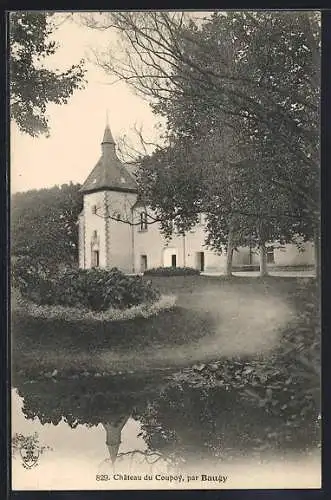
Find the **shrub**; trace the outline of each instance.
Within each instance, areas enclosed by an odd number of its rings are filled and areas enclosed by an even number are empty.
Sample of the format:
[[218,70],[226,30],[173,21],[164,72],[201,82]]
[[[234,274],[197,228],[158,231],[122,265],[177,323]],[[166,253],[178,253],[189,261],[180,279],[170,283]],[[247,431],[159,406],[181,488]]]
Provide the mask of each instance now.
[[196,269],[189,267],[159,267],[157,268],[149,269],[144,272],[144,275],[159,276],[180,276],[195,275],[199,275],[200,271]]
[[40,319],[53,320],[60,320],[68,322],[87,322],[91,321],[96,322],[112,322],[125,321],[140,318],[147,318],[158,315],[162,311],[172,310],[175,306],[176,300],[176,296],[172,295],[161,295],[160,298],[152,303],[144,303],[125,309],[109,308],[105,311],[95,311],[84,309],[81,307],[71,307],[59,305],[45,305],[41,306],[34,303],[21,301],[15,311],[21,313],[27,316]]
[[53,291],[51,276],[51,271],[41,264],[35,262],[31,259],[27,257],[20,257],[20,258],[13,260],[11,264],[11,283],[14,289],[18,290],[23,297],[29,297],[34,301],[40,304],[47,304],[51,299]]
[[23,281],[16,278],[15,282],[23,297],[39,305],[59,305],[69,307],[82,307],[94,311],[105,311],[110,308],[119,309],[129,308],[144,303],[152,303],[159,299],[160,293],[138,276],[128,276],[114,268],[110,270],[100,269],[68,269],[54,276],[30,273]]

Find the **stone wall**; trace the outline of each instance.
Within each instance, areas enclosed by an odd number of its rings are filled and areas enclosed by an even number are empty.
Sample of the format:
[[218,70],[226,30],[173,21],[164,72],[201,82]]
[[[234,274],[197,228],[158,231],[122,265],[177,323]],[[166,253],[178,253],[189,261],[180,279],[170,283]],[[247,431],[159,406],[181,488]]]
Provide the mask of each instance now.
[[79,216],[78,223],[78,243],[79,263],[79,267],[83,269],[85,268],[85,222],[84,211],[82,211]]
[[[84,268],[92,268],[92,245],[94,249],[99,251],[99,263],[100,267],[106,267],[106,263],[107,259],[106,254],[106,220],[102,216],[105,212],[105,205],[104,192],[102,191],[84,195],[84,209],[85,229],[84,233],[85,239],[84,252],[85,256],[84,263]],[[97,212],[100,216],[94,213],[93,207],[96,207]],[[96,230],[96,239],[94,236]]]
[[[112,219],[108,219],[105,228],[107,235],[106,241],[107,245],[107,267],[116,267],[125,273],[133,273],[133,228],[131,224],[132,220],[132,214],[131,209],[136,200],[136,195],[133,193],[129,193],[110,191],[105,192],[106,203],[109,208],[109,212],[113,218],[117,216],[122,220],[118,221]],[[127,223],[120,221],[127,221]]]
[[[144,255],[147,259],[147,268],[154,268],[162,266],[166,267],[172,265],[172,255],[176,255],[176,267],[187,267],[200,268],[201,262],[200,252],[204,253],[204,271],[223,271],[225,263],[225,255],[220,255],[208,249],[204,246],[205,237],[204,224],[198,224],[195,229],[187,233],[185,237],[181,236],[174,236],[171,240],[166,240],[160,233],[159,225],[156,223],[147,225],[147,230],[141,230],[139,226],[135,226],[134,235],[135,267],[135,272],[142,272],[144,265]],[[139,220],[139,216],[140,210],[135,210],[135,220]]]

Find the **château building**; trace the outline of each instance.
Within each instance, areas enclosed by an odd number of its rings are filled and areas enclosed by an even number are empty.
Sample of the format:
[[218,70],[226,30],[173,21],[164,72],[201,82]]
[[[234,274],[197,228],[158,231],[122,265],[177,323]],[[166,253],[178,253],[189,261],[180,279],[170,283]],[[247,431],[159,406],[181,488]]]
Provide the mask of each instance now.
[[[136,181],[129,167],[121,162],[116,153],[116,146],[109,127],[107,123],[101,145],[102,155],[81,188],[83,195],[83,208],[79,216],[79,268],[87,269],[92,267],[117,268],[127,273],[138,273],[150,268],[165,266],[193,267],[206,272],[222,272],[225,267],[226,256],[205,247],[205,228],[203,214],[193,230],[182,236],[175,236],[169,241],[162,236],[157,222],[153,223],[148,209],[138,201],[138,193]],[[290,244],[281,247],[269,245],[267,253],[267,263],[271,266],[279,267],[296,266],[309,266],[314,264],[314,251],[313,244],[309,242],[304,245],[304,250],[299,252],[296,245]],[[259,265],[259,258],[257,252],[249,248],[240,248],[233,254],[233,265],[238,267]]]

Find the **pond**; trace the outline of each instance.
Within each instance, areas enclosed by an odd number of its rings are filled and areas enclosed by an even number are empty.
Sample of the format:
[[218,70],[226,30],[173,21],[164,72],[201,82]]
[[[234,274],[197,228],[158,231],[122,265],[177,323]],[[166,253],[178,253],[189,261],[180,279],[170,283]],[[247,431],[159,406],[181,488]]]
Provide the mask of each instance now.
[[[14,438],[12,475],[14,489],[153,489],[285,488],[320,487],[320,457],[318,423],[310,419],[300,428],[288,427],[283,420],[242,397],[237,391],[218,386],[192,386],[168,370],[131,375],[58,378],[46,379],[21,373],[14,376],[12,394],[12,430]],[[23,452],[33,441],[34,458],[29,464]]]

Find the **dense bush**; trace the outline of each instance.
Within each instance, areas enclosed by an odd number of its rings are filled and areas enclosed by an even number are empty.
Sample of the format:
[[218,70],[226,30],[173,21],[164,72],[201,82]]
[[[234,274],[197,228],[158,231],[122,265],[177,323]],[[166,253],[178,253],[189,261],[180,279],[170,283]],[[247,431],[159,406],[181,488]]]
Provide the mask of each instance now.
[[159,268],[154,268],[146,270],[143,275],[162,276],[178,276],[195,275],[199,275],[200,271],[196,269],[189,267],[157,267]]
[[258,265],[235,265],[231,267],[234,272],[251,272],[249,271],[255,272],[260,270],[260,266]]
[[11,284],[14,289],[19,291],[23,297],[27,297],[40,303],[44,300],[46,304],[50,300],[53,293],[53,286],[51,277],[55,270],[48,267],[49,266],[44,266],[43,263],[34,261],[35,260],[25,256],[18,258],[13,258],[11,262]]
[[49,275],[30,271],[23,276],[19,275],[14,271],[14,283],[18,288],[23,297],[39,305],[57,305],[73,307],[82,307],[95,311],[105,311],[110,308],[123,309],[145,303],[151,303],[159,299],[160,293],[138,276],[127,276],[114,267],[110,270],[100,269],[90,269],[86,270],[76,269],[70,269],[55,275]]

